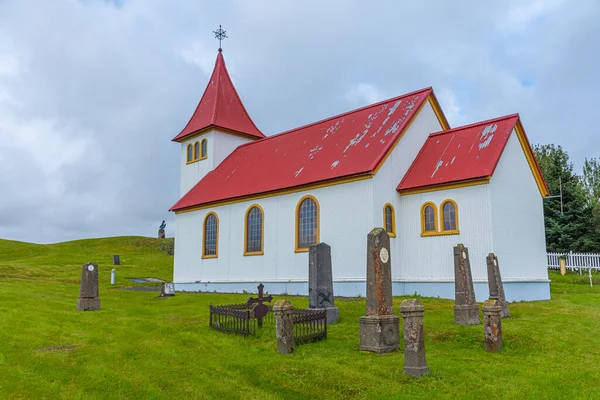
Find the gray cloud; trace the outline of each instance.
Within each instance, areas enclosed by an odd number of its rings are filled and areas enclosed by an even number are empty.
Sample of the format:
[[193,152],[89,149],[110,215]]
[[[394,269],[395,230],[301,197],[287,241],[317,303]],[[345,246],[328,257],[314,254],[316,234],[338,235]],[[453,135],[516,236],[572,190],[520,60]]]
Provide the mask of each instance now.
[[104,1],[100,0],[3,0],[0,9],[0,237],[41,242],[52,242],[77,238],[127,234],[154,235],[161,219],[174,220],[167,210],[178,199],[179,147],[169,141],[184,126],[201,96],[214,63],[217,45],[210,32],[222,23],[229,37],[223,45],[225,58],[236,87],[255,122],[268,135],[373,102],[427,86],[433,86],[453,126],[519,111],[532,142],[563,144],[575,160],[600,155],[591,117],[595,114],[594,94],[599,89],[597,39],[600,35],[600,4],[594,0],[571,2],[557,0],[509,1],[491,5],[481,1],[449,2],[427,1],[408,4],[393,1],[217,2],[141,0]]

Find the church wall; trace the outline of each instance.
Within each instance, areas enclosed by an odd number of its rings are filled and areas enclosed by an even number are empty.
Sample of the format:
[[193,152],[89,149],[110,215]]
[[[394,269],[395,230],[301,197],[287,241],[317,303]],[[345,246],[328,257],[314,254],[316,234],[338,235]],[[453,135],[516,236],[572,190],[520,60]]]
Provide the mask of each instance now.
[[[400,227],[405,223],[399,212],[403,199],[395,189],[398,185],[426,140],[430,133],[437,132],[443,129],[436,116],[429,102],[426,102],[421,110],[376,174],[373,180],[373,204],[374,212],[372,218],[372,227],[383,227],[383,208],[386,203],[391,203],[395,209],[396,217],[396,229],[399,233]],[[396,238],[390,238],[390,249],[392,261],[393,276],[400,277],[402,265],[400,255],[403,240],[399,234]]]
[[[217,167],[220,163],[240,145],[248,142],[252,140],[239,136],[220,132],[213,130],[208,131],[208,132],[185,141],[181,145],[181,153],[180,168],[181,172],[180,183],[180,195],[182,196],[186,193],[210,171]],[[207,158],[193,163],[187,164],[187,146],[205,138],[207,139]]]
[[503,280],[548,282],[543,205],[543,200],[515,131],[513,131],[508,141],[505,149],[490,183],[492,208],[494,244],[494,252],[499,258],[501,273]]
[[[236,203],[176,215],[176,238],[174,280],[179,290],[187,290],[181,283],[201,281],[192,290],[205,290],[216,282],[228,283],[215,290],[224,291],[235,291],[242,287],[240,283],[248,282],[248,287],[243,286],[244,290],[255,290],[257,282],[263,282],[268,290],[275,294],[279,290],[287,290],[283,284],[298,283],[289,293],[307,294],[308,252],[295,253],[295,214],[298,201],[305,195],[309,194],[317,198],[320,206],[320,240],[332,246],[333,280],[348,282],[364,280],[359,287],[364,290],[366,251],[366,235],[372,228],[372,179],[358,181],[300,192]],[[264,209],[264,255],[244,256],[244,220],[247,209],[254,204],[259,204]],[[211,211],[217,212],[219,220],[219,239],[218,258],[201,259],[203,218]]]
[[[451,282],[453,286],[454,276],[453,247],[460,243],[468,247],[469,251],[473,278],[473,282],[487,282],[487,271],[485,257],[493,249],[492,232],[492,217],[489,199],[489,185],[478,185],[402,196],[401,206],[397,215],[398,219],[403,221],[398,231],[398,238],[403,238],[400,242],[399,260],[400,268],[393,271],[393,278],[398,281],[409,282]],[[440,212],[442,201],[452,199],[457,203],[458,211],[458,226],[459,234],[430,236],[421,237],[421,206],[427,202],[433,202],[437,207],[438,230],[442,229],[443,217]],[[427,295],[438,295],[442,297],[449,297],[441,293],[428,293]],[[453,296],[453,287],[449,291]]]

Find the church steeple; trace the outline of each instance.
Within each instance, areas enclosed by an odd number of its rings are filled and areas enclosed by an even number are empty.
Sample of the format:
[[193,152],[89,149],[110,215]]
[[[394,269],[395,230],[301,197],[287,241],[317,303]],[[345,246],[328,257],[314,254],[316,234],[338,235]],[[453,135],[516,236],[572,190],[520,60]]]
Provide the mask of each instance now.
[[259,139],[265,137],[252,120],[246,110],[231,80],[226,67],[221,48],[219,48],[215,65],[212,75],[201,99],[195,111],[184,129],[172,141],[180,142],[189,136],[212,128],[230,131],[252,139]]

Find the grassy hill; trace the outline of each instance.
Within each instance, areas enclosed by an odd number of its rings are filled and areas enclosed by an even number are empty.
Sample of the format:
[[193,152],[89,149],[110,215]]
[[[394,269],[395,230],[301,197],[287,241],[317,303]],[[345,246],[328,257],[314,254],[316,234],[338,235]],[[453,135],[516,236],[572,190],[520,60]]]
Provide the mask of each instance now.
[[[153,277],[168,281],[172,281],[173,257],[159,250],[165,240],[142,237],[112,237],[107,238],[79,240],[47,245],[34,244],[0,239],[0,277],[78,283],[81,276],[81,267],[84,263],[93,262],[98,263],[100,284],[109,284],[111,271],[114,267],[117,272],[117,285],[124,285],[131,286],[135,284],[125,278],[134,277]],[[112,257],[115,253],[121,256],[121,266],[112,266]]]
[[[172,258],[159,251],[161,240],[134,237],[85,240],[45,246],[0,240],[0,399],[116,399],[226,398],[231,399],[380,399],[502,398],[517,399],[598,398],[600,375],[600,281],[590,288],[586,276],[551,274],[552,301],[510,304],[511,318],[503,320],[504,348],[500,354],[487,354],[483,348],[483,326],[458,326],[453,323],[452,300],[421,298],[425,308],[425,342],[431,375],[420,379],[408,378],[402,371],[404,356],[402,351],[381,355],[359,351],[359,317],[365,314],[365,299],[335,300],[340,312],[340,323],[329,326],[327,341],[298,346],[296,354],[287,356],[276,354],[274,324],[268,324],[254,336],[244,338],[213,331],[208,327],[209,303],[222,304],[242,302],[248,295],[177,293],[175,297],[159,299],[156,293],[122,290],[108,284],[113,254],[120,254],[124,265],[118,268],[119,285],[133,285],[125,277],[155,277],[171,281]],[[99,262],[101,310],[92,312],[76,312],[81,264],[88,261]],[[296,307],[307,307],[306,297],[287,297]],[[394,297],[396,313],[403,298]]]

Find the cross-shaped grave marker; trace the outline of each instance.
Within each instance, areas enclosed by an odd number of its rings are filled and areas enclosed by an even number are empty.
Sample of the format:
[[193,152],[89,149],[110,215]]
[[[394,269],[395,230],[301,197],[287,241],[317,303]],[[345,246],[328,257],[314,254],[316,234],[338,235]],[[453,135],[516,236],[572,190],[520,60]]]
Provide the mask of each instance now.
[[262,329],[262,319],[266,316],[268,312],[268,307],[262,303],[265,302],[271,302],[273,299],[272,294],[264,298],[263,292],[264,286],[262,283],[258,285],[258,298],[250,297],[246,303],[250,305],[253,304],[257,304],[253,310],[254,314],[258,321],[258,327]]

